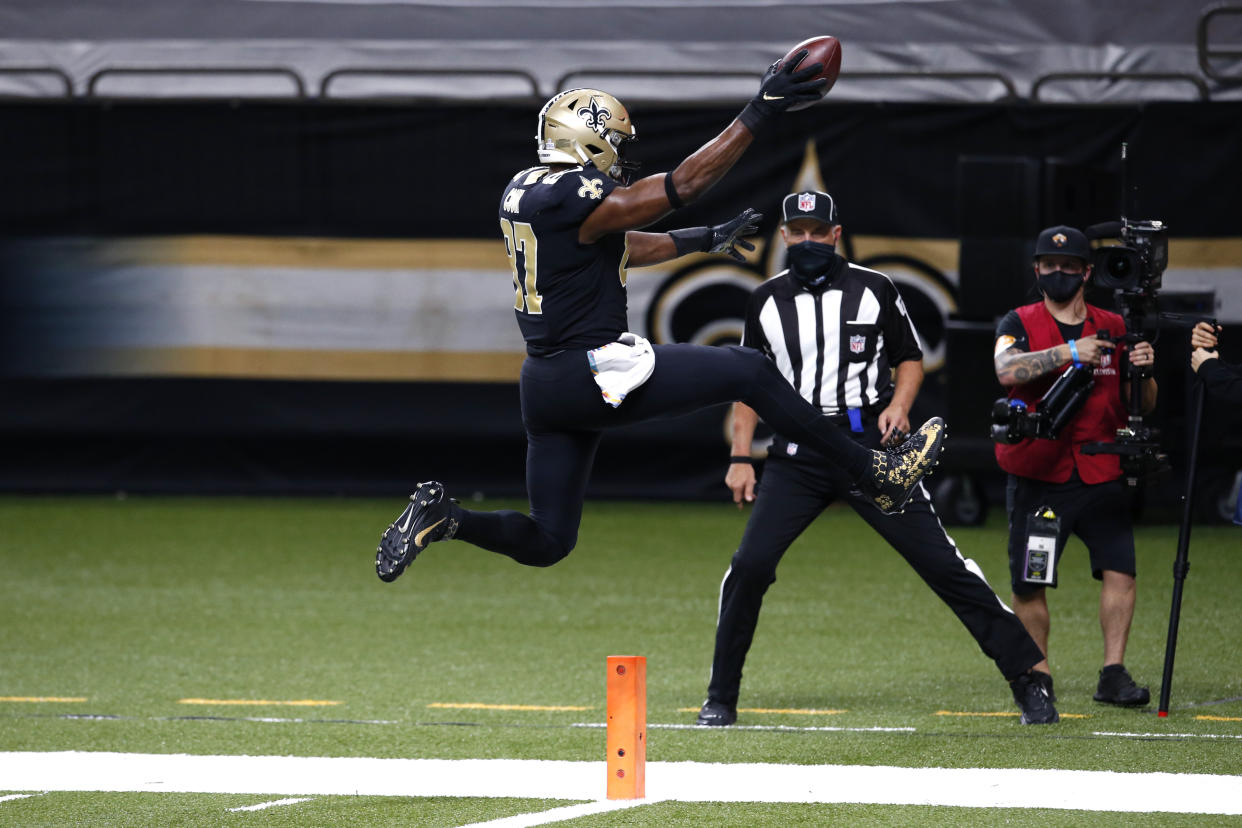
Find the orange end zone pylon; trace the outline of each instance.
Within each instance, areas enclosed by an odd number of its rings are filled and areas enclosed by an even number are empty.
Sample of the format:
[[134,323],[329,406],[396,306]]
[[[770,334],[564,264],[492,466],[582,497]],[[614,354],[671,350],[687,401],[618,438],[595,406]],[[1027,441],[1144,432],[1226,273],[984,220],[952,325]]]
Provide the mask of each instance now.
[[646,721],[646,665],[644,656],[608,656],[607,662],[607,799],[632,799],[645,798]]

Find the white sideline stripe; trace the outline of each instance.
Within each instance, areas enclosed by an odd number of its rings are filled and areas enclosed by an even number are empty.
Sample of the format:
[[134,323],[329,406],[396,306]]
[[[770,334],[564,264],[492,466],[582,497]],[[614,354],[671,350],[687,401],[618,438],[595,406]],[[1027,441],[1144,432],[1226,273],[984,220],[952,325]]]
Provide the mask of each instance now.
[[18,800],[27,798],[31,798],[39,794],[11,794],[0,796],[0,802],[4,802],[14,800]]
[[[9,789],[304,795],[359,795],[425,797],[493,797],[603,801],[606,793],[606,761],[388,759],[274,756],[210,756],[69,751],[0,753],[0,777]],[[1242,776],[1041,769],[966,769],[831,765],[724,764],[689,762],[648,762],[646,776],[648,799],[694,802],[759,802],[900,804],[987,807],[1075,809],[1096,811],[1242,814]]]
[[1230,734],[1188,733],[1149,733],[1127,732],[1114,732],[1096,731],[1091,735],[1106,737],[1122,737],[1148,739],[1156,738],[1165,739],[1188,739],[1192,738],[1215,739],[1242,739],[1242,735]]
[[311,798],[287,798],[283,799],[246,806],[225,809],[230,812],[255,811],[266,809],[272,807],[288,805],[311,801]]
[[468,824],[460,828],[526,828],[570,820],[578,817],[625,809],[654,803],[650,798],[637,800],[607,800],[560,807],[545,811],[511,816],[489,821]]
[[[817,726],[765,725],[731,725],[726,728],[684,723],[648,723],[647,730],[692,730],[704,732],[744,731],[835,732],[917,732],[916,727],[863,727]],[[574,723],[570,727],[593,728],[606,728],[608,723]]]

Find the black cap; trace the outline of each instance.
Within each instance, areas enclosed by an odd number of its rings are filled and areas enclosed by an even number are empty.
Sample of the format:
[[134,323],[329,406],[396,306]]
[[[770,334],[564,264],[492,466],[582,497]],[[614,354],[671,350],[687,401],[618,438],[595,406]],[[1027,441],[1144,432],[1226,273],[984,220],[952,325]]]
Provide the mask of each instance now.
[[821,191],[808,190],[789,194],[785,197],[782,204],[782,224],[800,218],[811,218],[832,225],[839,224],[839,217],[835,200],[828,194]]
[[1046,255],[1062,255],[1078,257],[1086,261],[1091,258],[1090,246],[1086,236],[1078,229],[1062,225],[1046,228],[1039,234],[1036,244],[1034,253],[1035,257]]

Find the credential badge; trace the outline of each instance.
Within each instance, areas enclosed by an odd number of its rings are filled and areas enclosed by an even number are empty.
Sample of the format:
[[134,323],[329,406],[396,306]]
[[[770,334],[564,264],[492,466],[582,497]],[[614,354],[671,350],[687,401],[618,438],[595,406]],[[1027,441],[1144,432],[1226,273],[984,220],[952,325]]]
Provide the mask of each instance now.
[[814,193],[800,193],[798,196],[797,206],[800,211],[805,212],[810,212],[815,209],[816,197]]
[[851,335],[849,343],[851,353],[859,354],[864,352],[866,347],[866,335]]

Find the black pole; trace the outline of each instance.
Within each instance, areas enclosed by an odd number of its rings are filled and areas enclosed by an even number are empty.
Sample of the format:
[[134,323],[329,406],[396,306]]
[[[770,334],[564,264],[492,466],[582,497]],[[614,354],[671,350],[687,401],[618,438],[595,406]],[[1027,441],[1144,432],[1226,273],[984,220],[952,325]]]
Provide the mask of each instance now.
[[1184,582],[1189,569],[1188,552],[1192,522],[1193,492],[1201,421],[1205,394],[1204,383],[1196,374],[1191,405],[1191,416],[1188,420],[1189,431],[1187,473],[1177,553],[1173,568],[1173,585],[1170,618],[1158,711],[1158,716],[1167,718]]

